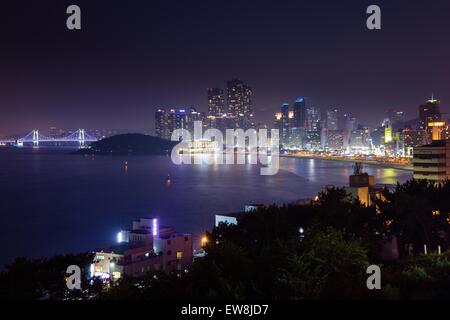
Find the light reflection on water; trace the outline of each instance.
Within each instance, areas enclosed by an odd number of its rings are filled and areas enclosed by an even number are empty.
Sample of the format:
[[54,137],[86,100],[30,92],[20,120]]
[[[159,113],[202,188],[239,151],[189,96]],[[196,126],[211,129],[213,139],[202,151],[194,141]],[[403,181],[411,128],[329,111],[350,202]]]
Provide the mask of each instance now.
[[[280,158],[280,172],[274,176],[261,176],[259,165],[174,165],[168,157],[134,156],[71,156],[60,151],[28,149],[0,149],[0,193],[2,197],[0,204],[0,222],[3,227],[0,237],[0,242],[13,244],[4,248],[0,261],[1,265],[19,255],[36,256],[93,249],[96,246],[112,242],[118,229],[129,227],[132,220],[144,215],[158,215],[163,225],[173,225],[180,231],[193,233],[198,243],[201,234],[213,226],[214,214],[240,210],[248,203],[283,203],[314,196],[326,185],[344,186],[348,184],[348,176],[353,172],[352,163],[325,160]],[[366,172],[374,175],[377,183],[390,184],[409,179],[412,173],[394,169],[366,166]],[[169,187],[166,182],[168,174],[171,180]]]
[[[305,159],[281,158],[280,163],[281,170],[286,170],[298,176],[303,178],[312,183],[321,183],[325,185],[329,184],[337,186],[344,186],[348,184],[348,178],[353,172],[353,163],[333,160]],[[363,165],[363,171],[375,177],[375,182],[381,184],[396,184],[397,181],[402,182],[412,178],[412,172],[410,171],[396,169],[384,167],[380,167],[371,165]]]

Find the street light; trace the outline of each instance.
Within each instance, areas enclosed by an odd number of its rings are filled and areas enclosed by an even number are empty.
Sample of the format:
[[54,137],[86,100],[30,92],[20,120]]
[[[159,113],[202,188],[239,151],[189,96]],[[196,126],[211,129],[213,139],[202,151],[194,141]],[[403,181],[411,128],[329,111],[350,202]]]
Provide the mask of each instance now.
[[206,236],[203,236],[201,239],[201,246],[203,247],[207,244],[208,240]]

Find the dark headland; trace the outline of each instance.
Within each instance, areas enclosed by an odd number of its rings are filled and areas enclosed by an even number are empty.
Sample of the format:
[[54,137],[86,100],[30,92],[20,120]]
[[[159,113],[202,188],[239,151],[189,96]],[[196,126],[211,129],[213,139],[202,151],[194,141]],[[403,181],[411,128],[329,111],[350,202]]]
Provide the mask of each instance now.
[[86,154],[119,155],[125,154],[144,155],[168,155],[177,142],[165,140],[157,137],[141,134],[120,134],[100,140],[89,145],[89,147],[75,151],[74,154]]

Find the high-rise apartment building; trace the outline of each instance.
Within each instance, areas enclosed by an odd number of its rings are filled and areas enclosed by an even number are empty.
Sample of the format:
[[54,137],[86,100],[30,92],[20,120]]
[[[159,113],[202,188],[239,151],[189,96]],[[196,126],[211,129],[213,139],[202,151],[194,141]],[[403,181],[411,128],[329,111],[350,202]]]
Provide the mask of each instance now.
[[185,109],[181,109],[177,110],[173,109],[166,110],[161,108],[155,112],[155,132],[156,136],[165,139],[170,140],[172,133],[175,129],[185,129],[192,132],[194,128],[194,121],[203,121],[204,115],[201,113],[196,111],[196,109],[191,107],[189,111]]
[[164,109],[158,109],[155,113],[155,135],[163,139],[170,140],[171,136],[171,128],[169,124],[169,116],[166,110]]
[[281,115],[282,115],[281,119],[281,123],[279,135],[280,137],[280,141],[283,146],[287,146],[289,141],[289,131],[291,119],[290,117],[292,114],[291,110],[290,112],[290,107],[288,103],[284,103],[281,107]]
[[306,131],[318,131],[320,130],[320,126],[321,116],[320,109],[315,107],[307,107],[306,110]]
[[304,97],[300,97],[295,100],[295,102],[293,108],[293,117],[292,126],[295,127],[304,129],[306,124],[306,103]]
[[327,133],[327,146],[329,150],[335,151],[339,151],[343,149],[344,147],[344,138],[345,138],[344,134],[344,130],[328,130]]
[[427,129],[428,125],[428,123],[433,122],[437,122],[441,121],[441,116],[439,104],[439,100],[435,99],[432,95],[432,99],[428,100],[423,104],[419,106],[419,125],[420,129],[425,130]]
[[322,149],[321,136],[321,132],[316,130],[312,130],[312,131],[307,130],[306,132],[305,130],[304,140],[304,144],[303,148],[307,150],[314,151]]
[[366,149],[371,147],[372,145],[370,130],[368,127],[360,126],[357,129],[352,132],[351,137],[351,147],[355,149]]
[[298,149],[302,148],[303,144],[303,139],[305,131],[306,111],[305,101],[304,98],[297,98],[293,106],[287,103],[283,103],[281,107],[279,112],[275,114],[275,128],[279,129],[280,141],[284,148],[294,149]]
[[350,114],[347,113],[343,115],[343,124],[342,129],[347,130],[350,134],[353,130],[357,129],[358,125],[356,117],[355,117]]
[[405,115],[403,111],[400,111],[391,109],[387,111],[387,117],[392,125],[395,132],[396,131],[402,129],[404,129],[403,128],[405,121]]
[[337,109],[332,109],[334,110],[328,110],[327,113],[327,119],[326,126],[328,130],[333,131],[337,130],[339,129],[338,122],[339,117],[339,113]]
[[247,129],[253,127],[253,117],[252,94],[252,88],[239,79],[233,79],[227,82],[227,113],[232,117],[236,118],[236,126],[240,128]]
[[207,90],[208,108],[208,116],[223,116],[225,113],[225,101],[224,90],[219,88],[208,88]]

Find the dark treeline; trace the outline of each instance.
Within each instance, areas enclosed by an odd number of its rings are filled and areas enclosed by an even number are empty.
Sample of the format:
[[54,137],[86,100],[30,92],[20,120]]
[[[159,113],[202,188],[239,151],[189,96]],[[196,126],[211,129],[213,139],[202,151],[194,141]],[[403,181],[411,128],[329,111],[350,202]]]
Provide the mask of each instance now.
[[[65,286],[64,275],[66,267],[71,264],[88,265],[90,255],[65,256],[42,260],[18,259],[0,275],[0,298],[59,299],[279,299],[450,299],[450,255],[448,251],[448,237],[450,229],[450,185],[448,181],[438,185],[425,181],[411,180],[391,191],[387,190],[367,208],[357,200],[350,200],[344,189],[332,188],[320,193],[318,200],[306,205],[271,206],[239,217],[238,225],[221,225],[207,234],[208,241],[205,246],[206,256],[195,260],[189,272],[180,274],[149,273],[143,278],[122,277],[117,283],[107,284],[100,281],[83,281],[83,290],[69,292]],[[382,290],[368,290],[366,284],[367,277],[366,268],[373,264],[381,266]],[[398,258],[386,260],[382,254],[384,245],[394,239],[398,244]],[[426,244],[428,255],[423,253]],[[438,245],[442,251],[438,255]]]
[[121,134],[109,137],[93,143],[87,148],[80,149],[74,152],[74,154],[80,154],[89,155],[93,154],[106,155],[169,155],[171,150],[177,143],[149,135],[137,134]]

